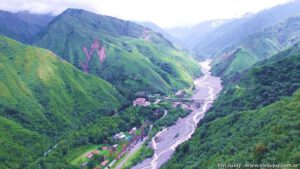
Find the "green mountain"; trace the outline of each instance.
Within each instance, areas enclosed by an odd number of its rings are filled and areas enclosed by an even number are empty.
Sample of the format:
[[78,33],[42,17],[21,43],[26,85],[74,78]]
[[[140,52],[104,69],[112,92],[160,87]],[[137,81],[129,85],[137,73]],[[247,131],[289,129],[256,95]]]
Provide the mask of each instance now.
[[54,17],[54,15],[50,14],[39,14],[31,13],[28,11],[22,11],[15,13],[16,16],[24,21],[33,25],[36,25],[42,27],[48,26],[46,25],[51,22],[51,21]]
[[299,51],[295,56],[293,51],[300,50],[296,44],[295,49],[290,49],[277,55],[282,55],[276,59],[271,58],[256,65],[237,82],[232,84],[227,84],[211,109],[206,114],[192,138],[177,149],[175,155],[163,168],[218,168],[218,164],[239,163],[270,164],[277,163],[290,163],[299,164],[300,150],[299,144],[300,124],[299,118],[300,85],[299,81],[300,75],[300,58]]
[[300,16],[296,16],[287,19],[285,21],[265,29],[262,31],[250,36],[239,48],[230,52],[226,53],[221,57],[214,61],[214,65],[212,71],[217,75],[223,77],[225,83],[229,81],[238,74],[245,71],[255,64],[257,62],[269,58],[275,54],[288,48],[292,46],[296,43],[300,41]]
[[213,30],[206,33],[206,34],[199,38],[198,43],[193,49],[198,53],[203,56],[210,57],[217,57],[221,55],[226,52],[233,50],[233,48],[237,49],[241,45],[251,36],[260,32],[269,27],[271,27],[291,17],[299,15],[300,9],[300,1],[296,0],[285,4],[279,5],[269,9],[264,10],[256,14],[246,15],[240,18],[231,20]]
[[0,34],[17,40],[25,43],[29,43],[32,38],[43,28],[51,21],[53,17],[52,15],[44,14],[38,15],[40,14],[31,14],[28,12],[22,11],[24,12],[13,13],[5,11],[0,10]]
[[165,93],[173,89],[180,89],[189,87],[192,83],[193,77],[201,75],[198,63],[185,53],[178,50],[165,38],[149,29],[131,22],[117,19],[112,17],[100,15],[77,9],[68,9],[54,19],[35,39],[34,44],[49,49],[78,68],[84,71],[99,76],[112,83],[124,96],[128,97],[137,91],[145,91]]
[[227,85],[224,89],[222,93],[214,104],[210,112],[207,112],[206,119],[214,119],[220,116],[223,116],[230,113],[238,111],[250,110],[254,110],[260,107],[263,107],[269,104],[279,100],[284,96],[291,96],[300,86],[299,80],[300,76],[300,57],[299,53],[296,55],[285,56],[285,58],[278,59],[277,61],[273,61],[273,58],[259,63],[255,66],[250,69],[238,82],[231,84]]
[[43,155],[50,145],[57,141],[68,132],[76,130],[82,126],[92,123],[101,117],[114,114],[121,107],[124,102],[124,98],[120,95],[114,87],[107,82],[95,76],[84,73],[77,69],[72,65],[56,56],[51,52],[47,50],[23,44],[8,38],[0,36],[0,122],[0,130],[1,146],[0,151],[1,161],[0,168],[21,168],[29,163],[33,162],[36,158]]
[[[219,118],[209,123],[205,123],[198,128],[192,139],[180,146],[173,157],[163,168],[178,169],[189,168],[198,169],[202,168],[209,169],[221,168],[218,164],[241,164],[243,165],[248,163],[253,164],[300,164],[300,149],[299,145],[300,125],[299,105],[300,99],[300,93],[298,90],[291,98],[287,98],[272,104],[266,107],[251,111],[237,112],[225,117]],[[240,168],[253,168],[256,166],[243,166]],[[222,168],[232,168],[227,166]],[[266,168],[262,166],[257,168]]]

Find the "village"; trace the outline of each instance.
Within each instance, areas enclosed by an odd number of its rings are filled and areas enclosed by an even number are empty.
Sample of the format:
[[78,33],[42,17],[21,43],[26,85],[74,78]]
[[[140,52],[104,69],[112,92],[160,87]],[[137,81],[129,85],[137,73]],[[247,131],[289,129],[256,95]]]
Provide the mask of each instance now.
[[[80,160],[81,161],[80,168],[91,168],[91,163],[95,163],[97,166],[92,168],[97,169],[105,169],[114,168],[119,159],[121,158],[128,152],[137,144],[142,141],[146,138],[148,134],[146,130],[151,124],[146,122],[142,126],[138,127],[132,127],[131,130],[117,133],[115,135],[111,136],[115,144],[110,145],[106,144],[100,145],[94,149],[87,152],[82,156]],[[137,107],[147,107],[153,104],[157,104],[163,100],[170,100],[170,97],[162,97],[158,94],[151,95],[144,92],[136,92],[136,99],[132,102],[132,106]],[[172,106],[175,107],[180,106],[185,109],[192,109],[192,107],[188,106],[177,100],[178,101],[172,101]],[[175,93],[176,98],[182,98],[186,93],[179,91]],[[162,111],[153,111],[154,115],[159,116],[165,116]]]
[[144,131],[144,126],[139,127],[141,128],[134,127],[129,131],[125,132],[121,132],[114,135],[113,138],[115,140],[116,144],[112,145],[100,145],[97,149],[87,152],[83,157],[84,162],[79,167],[84,168],[89,167],[89,163],[94,160],[96,160],[100,165],[94,168],[97,169],[106,169],[110,168],[123,156],[129,151],[139,142],[143,141],[144,138],[146,134]]

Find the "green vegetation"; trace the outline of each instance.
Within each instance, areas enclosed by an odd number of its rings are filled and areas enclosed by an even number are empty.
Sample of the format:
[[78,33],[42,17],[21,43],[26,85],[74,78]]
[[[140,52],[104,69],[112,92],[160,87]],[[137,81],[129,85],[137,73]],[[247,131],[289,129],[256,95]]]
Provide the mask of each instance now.
[[278,100],[284,96],[291,96],[300,86],[299,80],[300,78],[300,55],[296,55],[292,56],[285,56],[284,58],[280,59],[275,62],[271,60],[267,60],[253,67],[239,82],[227,85],[214,104],[210,111],[206,115],[205,121],[209,121],[221,116],[234,112],[246,110],[253,110],[257,108],[265,106]]
[[[119,110],[126,104],[125,100],[111,84],[95,76],[84,73],[65,61],[57,57],[51,52],[47,50],[22,44],[8,38],[0,36],[0,42],[1,69],[0,94],[0,112],[2,124],[0,127],[1,131],[1,140],[4,145],[0,148],[1,160],[1,168],[69,168],[78,167],[78,163],[83,162],[77,159],[91,145],[97,145],[105,143],[111,144],[114,143],[112,136],[116,133],[122,131],[127,131],[134,126],[141,126],[146,120],[152,123],[163,115],[162,109],[166,106],[162,105],[151,106],[146,108],[135,107],[127,108],[123,111]],[[163,64],[159,67],[170,73],[174,73],[171,65],[167,64]],[[171,114],[176,113],[168,104]],[[184,73],[178,76],[189,77]],[[158,114],[152,113],[158,110]],[[176,120],[177,116],[170,120]],[[23,141],[19,140],[22,135]],[[187,58],[180,58],[184,60]],[[10,153],[14,151],[17,153]],[[43,155],[47,152],[46,156]]]
[[[149,108],[145,108],[147,109],[143,110],[144,114],[150,114],[148,113],[144,113],[150,110],[152,110],[149,112],[156,112],[155,118],[160,118],[153,123],[153,127],[150,133],[149,134],[149,140],[147,140],[141,148],[136,153],[132,154],[126,162],[123,167],[124,169],[128,169],[142,161],[152,156],[153,154],[153,150],[149,147],[148,146],[149,142],[154,135],[165,127],[167,127],[173,125],[180,117],[182,118],[188,115],[190,112],[189,110],[185,110],[180,107],[179,106],[175,107],[172,106],[172,102],[167,101],[163,101],[156,105],[153,105]],[[166,115],[164,110],[166,109],[167,113]],[[148,119],[152,119],[150,118],[148,117]],[[159,111],[154,111],[157,110]]]
[[0,116],[0,132],[1,130],[0,138],[1,142],[0,153],[1,160],[0,168],[23,168],[35,159],[44,154],[43,150],[49,146],[50,142],[47,138],[27,129],[13,121]]
[[[149,91],[155,93],[168,93],[170,90],[187,88],[191,86],[193,78],[200,75],[200,71],[198,63],[187,54],[173,47],[172,44],[161,36],[146,28],[131,22],[125,21],[110,17],[95,14],[82,10],[72,9],[68,9],[56,18],[48,25],[46,30],[37,36],[34,41],[36,45],[49,49],[78,68],[101,77],[110,82],[120,91],[122,95],[131,98],[136,91]],[[91,53],[90,58],[86,56],[83,49],[85,46],[90,53],[92,44],[95,44],[98,39],[98,45],[105,48],[105,58],[102,63],[99,61],[97,52]],[[88,65],[83,66],[87,60]]]
[[214,61],[213,70],[212,68],[213,73],[217,75],[222,77],[224,84],[234,81],[252,66],[259,61],[269,58],[273,56],[279,52],[286,50],[287,48],[294,47],[295,44],[299,42],[300,38],[299,28],[300,26],[300,19],[299,15],[294,17],[291,17],[276,24],[262,30],[248,37],[241,42],[244,42],[236,46],[232,46],[229,51],[226,52],[226,54],[222,54],[218,59]]
[[[4,11],[0,10],[0,34],[8,37],[13,38],[19,41],[23,42],[27,42],[42,29],[42,26],[40,25],[35,24],[27,22],[23,17],[17,14]],[[44,19],[47,20],[46,16]]]
[[30,46],[24,45],[8,38],[0,36],[0,97],[1,133],[1,141],[5,146],[1,146],[1,168],[18,168],[33,161],[39,156],[43,156],[44,152],[64,135],[69,132],[80,129],[81,127],[93,122],[101,117],[114,114],[122,105],[124,100],[113,86],[97,77],[83,73],[68,63],[60,59],[52,53],[50,51]]
[[122,168],[123,169],[129,169],[137,164],[143,160],[148,158],[152,157],[154,152],[153,151],[152,149],[145,145],[144,144],[141,148],[129,157],[128,161],[126,161],[126,162]]
[[79,165],[89,160],[86,157],[87,153],[93,150],[97,150],[99,147],[99,145],[86,145],[84,146],[83,146],[69,150],[71,151],[67,153],[69,154],[64,158],[66,158],[66,162],[67,160],[71,165],[76,166],[81,166]]
[[237,112],[225,117],[219,118],[211,122],[202,124],[200,128],[198,128],[192,139],[179,147],[173,157],[163,168],[177,169],[188,168],[198,168],[213,169],[218,168],[217,163],[256,163],[262,163],[268,164],[278,163],[286,163],[299,164],[299,156],[300,148],[299,144],[300,126],[300,113],[299,115],[300,108],[299,104],[300,100],[300,91],[298,91],[290,98],[284,99],[268,106],[254,111]]
[[[46,158],[41,158],[35,163],[29,166],[29,168],[39,167],[44,166],[51,168],[52,167],[56,168],[71,167],[77,167],[84,162],[88,160],[85,157],[86,152],[99,148],[103,143],[111,145],[118,143],[111,137],[115,134],[122,131],[123,132],[128,131],[134,126],[138,127],[147,121],[151,123],[155,122],[158,119],[163,116],[163,112],[160,110],[163,110],[165,104],[161,105],[155,105],[148,107],[131,107],[126,109],[115,116],[106,116],[94,121],[86,125],[82,125],[80,129],[72,132],[66,136],[64,138],[60,143],[59,141],[58,147],[48,154]],[[150,156],[150,152],[148,148],[144,147],[138,159],[133,158],[131,166],[136,163],[140,160]],[[176,112],[174,109],[171,114],[175,114]],[[112,160],[114,155],[108,158]],[[144,129],[148,132],[148,127]],[[169,109],[171,109],[170,104],[168,105]],[[123,146],[117,146],[120,148]]]
[[234,79],[233,77],[237,74],[245,71],[255,64],[258,60],[257,58],[251,55],[248,51],[243,48],[239,48],[238,50],[228,56],[227,55],[216,60],[214,65],[212,68],[212,72],[222,77],[223,83],[225,83],[225,84],[229,81]]
[[[300,55],[294,55],[294,48],[289,50],[272,58],[257,64],[237,82],[226,85],[223,91],[215,102],[213,106],[201,122],[193,137],[188,141],[178,147],[174,156],[163,168],[170,168],[174,169],[185,168],[203,168],[212,169],[217,168],[218,163],[226,164],[231,163],[271,163],[290,163],[299,164],[299,154],[300,150],[299,143],[300,130],[299,126],[300,122],[299,112],[300,92],[300,86],[299,82],[300,76]],[[288,54],[283,57],[277,57],[284,54]]]

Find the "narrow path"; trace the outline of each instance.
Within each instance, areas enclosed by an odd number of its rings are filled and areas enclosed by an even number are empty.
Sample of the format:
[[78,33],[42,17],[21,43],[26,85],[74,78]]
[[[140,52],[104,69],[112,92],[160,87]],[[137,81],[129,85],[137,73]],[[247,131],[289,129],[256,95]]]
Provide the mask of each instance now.
[[[195,130],[199,121],[203,118],[205,113],[211,106],[212,102],[205,102],[200,109],[194,111],[186,117],[177,121],[176,124],[165,129],[156,134],[156,136],[152,138],[151,143],[152,148],[154,149],[154,153],[153,157],[145,160],[139,164],[133,167],[133,169],[156,169],[158,168],[169,159],[174,152],[177,146],[191,138],[191,137]],[[210,67],[210,61],[206,61],[200,63],[204,76],[199,78],[194,81],[196,88],[195,92],[192,98],[197,99],[210,100],[214,100],[217,95],[222,89],[221,82],[220,78],[211,76]]]

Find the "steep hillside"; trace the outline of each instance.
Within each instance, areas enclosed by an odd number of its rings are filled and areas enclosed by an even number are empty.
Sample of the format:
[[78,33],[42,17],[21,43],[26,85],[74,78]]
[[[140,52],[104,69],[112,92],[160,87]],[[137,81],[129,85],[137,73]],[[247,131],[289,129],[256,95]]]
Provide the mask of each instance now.
[[28,11],[22,11],[15,13],[17,17],[28,23],[42,27],[48,26],[47,25],[50,21],[51,23],[51,21],[54,17],[54,15],[48,14],[37,14],[31,13]]
[[2,117],[0,117],[0,132],[1,130],[0,137],[1,141],[0,154],[1,157],[0,162],[0,168],[4,169],[9,168],[22,168],[26,167],[29,163],[33,161],[37,158],[43,155],[45,150],[49,147],[51,143],[47,137],[43,136],[25,128],[12,120]]
[[113,114],[120,108],[123,103],[123,99],[113,86],[97,77],[83,73],[70,64],[54,55],[53,53],[47,50],[22,44],[6,37],[0,36],[0,119],[1,123],[0,127],[1,149],[0,147],[1,160],[1,168],[23,168],[21,166],[31,162],[37,157],[42,155],[49,148],[49,144],[52,144],[61,138],[66,133],[76,130],[82,126],[91,123],[104,116]]
[[279,52],[284,50],[290,47],[296,43],[300,41],[300,16],[295,16],[297,17],[292,17],[282,22],[271,27],[265,29],[255,34],[250,36],[239,48],[230,54],[230,52],[225,54],[217,60],[215,62],[212,71],[216,74],[223,77],[225,83],[237,74],[242,72],[246,70],[252,66],[258,61],[268,58]]
[[174,48],[172,44],[160,35],[155,33],[149,29],[128,21],[120,20],[112,17],[99,15],[82,10],[72,9],[68,9],[52,21],[45,30],[36,37],[35,44],[39,46],[47,48],[74,65],[78,68],[101,77],[112,83],[124,95],[128,97],[137,91],[144,90],[154,92],[166,93],[170,90],[188,87],[192,84],[192,77],[200,75],[198,63],[186,54]]
[[[218,165],[241,164],[241,168],[267,168],[262,166],[250,166],[249,164],[300,164],[300,149],[299,145],[300,137],[300,116],[299,112],[300,92],[298,91],[291,97],[262,108],[253,111],[237,112],[225,117],[219,118],[209,123],[205,123],[198,128],[192,139],[179,147],[173,157],[163,168],[176,169],[190,168],[201,169],[199,168],[211,169],[220,168]],[[221,168],[230,168],[232,167],[226,166]],[[298,168],[291,166],[289,168]]]
[[248,110],[253,110],[260,107],[263,107],[280,99],[284,96],[291,96],[300,86],[299,80],[300,76],[300,58],[299,51],[295,56],[293,52],[289,53],[291,51],[299,50],[298,45],[295,46],[295,47],[283,52],[279,54],[282,58],[275,60],[272,58],[264,61],[257,64],[246,73],[238,82],[231,84],[227,85],[224,89],[222,93],[214,104],[210,112],[208,112],[206,116],[206,120],[209,121],[218,117],[226,115],[233,112]]
[[299,81],[300,75],[300,54],[294,55],[298,48],[296,45],[294,49],[290,49],[280,54],[283,58],[271,59],[261,62],[254,67],[238,82],[226,86],[210,110],[201,122],[192,139],[178,148],[172,160],[164,168],[217,168],[217,164],[240,163],[261,163],[268,164],[277,163],[299,163],[299,153],[300,149],[299,144],[299,113],[300,85]]
[[296,0],[289,3],[277,6],[270,9],[265,10],[256,14],[248,16],[233,20],[222,25],[205,35],[205,38],[202,38],[198,45],[195,46],[194,50],[198,53],[205,56],[210,57],[217,56],[223,54],[224,52],[228,52],[228,50],[232,50],[232,48],[236,48],[242,44],[249,36],[257,33],[268,27],[272,26],[281,22],[285,19],[292,17],[299,14],[300,10],[300,1]]
[[117,91],[108,83],[94,76],[87,75],[76,69],[71,65],[66,62],[61,60],[50,51],[34,47],[24,45],[5,37],[1,37],[1,96],[1,115],[19,122],[28,128],[43,133],[48,133],[42,129],[49,128],[48,132],[56,133],[75,127],[81,122],[88,122],[88,116],[100,116],[111,112],[120,107],[122,99]]
[[37,34],[40,30],[48,24],[53,17],[53,16],[49,15],[45,15],[31,14],[27,12],[11,13],[12,12],[2,11],[0,9],[0,34],[17,40],[22,42],[29,43],[32,37]]
[[9,12],[4,11],[0,11],[0,34],[3,35],[16,39],[23,42],[28,42],[31,37],[37,33],[40,29],[40,27],[35,25],[32,25],[26,22],[19,18],[14,14]]

